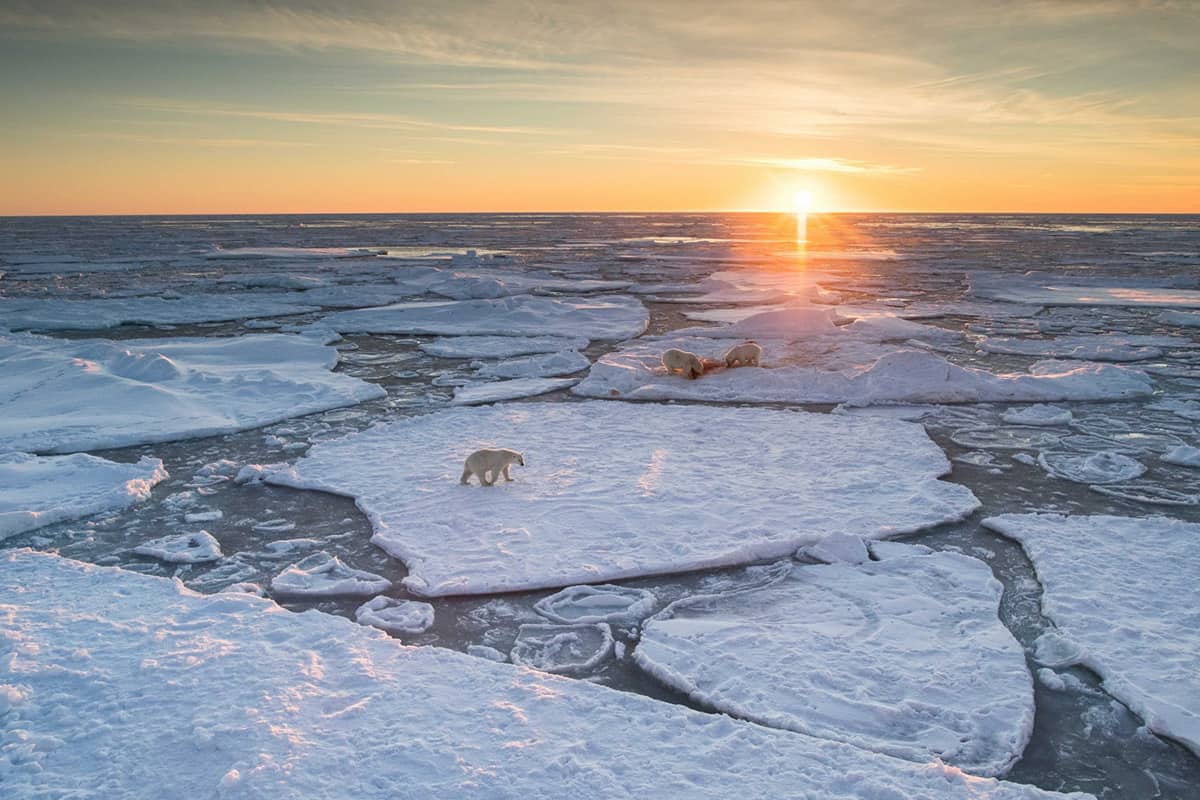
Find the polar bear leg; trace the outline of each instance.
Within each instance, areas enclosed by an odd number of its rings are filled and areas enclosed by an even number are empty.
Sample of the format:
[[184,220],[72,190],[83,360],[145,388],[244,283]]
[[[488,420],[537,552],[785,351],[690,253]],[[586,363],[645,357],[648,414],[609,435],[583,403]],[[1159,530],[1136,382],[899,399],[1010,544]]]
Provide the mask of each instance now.
[[511,465],[505,465],[502,472],[504,477],[506,481],[510,482],[513,480],[510,476],[509,471]]
[[488,471],[486,470],[479,475],[480,482],[482,486],[490,486],[494,485],[497,476],[494,470],[491,471],[491,480],[487,479]]
[[465,468],[460,479],[460,484],[465,485],[469,485],[469,479],[472,474],[472,472],[469,468]]

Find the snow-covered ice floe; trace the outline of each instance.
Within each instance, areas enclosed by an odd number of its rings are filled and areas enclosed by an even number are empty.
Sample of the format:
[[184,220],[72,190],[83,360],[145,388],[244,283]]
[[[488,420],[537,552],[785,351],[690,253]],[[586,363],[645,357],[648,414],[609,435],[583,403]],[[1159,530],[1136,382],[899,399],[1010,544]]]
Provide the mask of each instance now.
[[[784,556],[837,530],[881,539],[964,518],[979,505],[967,488],[936,479],[950,471],[950,462],[919,425],[872,418],[758,409],[594,403],[510,403],[483,409],[451,409],[398,421],[315,446],[294,465],[267,476],[269,482],[351,496],[372,521],[375,543],[408,565],[407,588],[421,595],[472,594],[554,587],[730,565]],[[481,447],[506,447],[523,452],[526,465],[512,470],[514,481],[487,488],[458,485],[465,457]]]
[[1001,775],[1019,758],[1032,731],[1034,714],[1033,684],[1022,648],[997,617],[1002,587],[984,562],[960,554],[911,551],[879,561],[795,566],[785,578],[764,589],[714,597],[682,599],[645,623],[633,658],[638,665],[673,688],[719,710],[764,724],[855,744],[869,750],[921,762],[939,759],[975,774]]
[[612,585],[580,585],[566,588],[535,603],[534,610],[540,615],[554,622],[562,624],[587,623],[633,623],[645,618],[653,611],[657,601],[656,596],[648,590]]
[[487,379],[494,378],[508,379],[523,378],[543,378],[570,375],[588,368],[590,363],[586,356],[576,351],[563,351],[553,353],[522,356],[482,365],[475,371],[478,377]]
[[489,336],[462,336],[440,337],[418,346],[423,351],[436,357],[469,359],[482,358],[508,358],[516,356],[583,350],[590,343],[585,337],[494,335]]
[[1073,414],[1069,409],[1043,404],[1036,404],[1031,406],[1006,409],[1001,415],[1002,420],[1007,423],[1018,425],[1045,426],[1060,426],[1070,424],[1073,420]]
[[648,325],[648,311],[637,298],[626,296],[578,297],[543,297],[520,295],[500,298],[443,302],[414,302],[331,314],[320,321],[321,326],[343,333],[394,333],[452,335],[535,335],[584,338],[596,340],[618,340],[640,335]]
[[1200,634],[1200,525],[1163,517],[1067,516],[1052,514],[1010,514],[985,519],[982,524],[1020,543],[1032,561],[1043,590],[1042,610],[1055,624],[1063,647],[1054,648],[1064,655],[1052,667],[1077,662],[1101,676],[1104,688],[1145,720],[1148,729],[1179,741],[1200,755],[1200,673],[1197,669]]
[[235,337],[134,340],[66,340],[27,334],[0,334],[0,451],[61,452],[107,448],[221,434],[265,425],[287,418],[349,405],[386,395],[382,387],[331,371],[338,361],[337,351],[309,338],[279,334],[248,335]]
[[0,540],[58,522],[76,519],[105,511],[124,508],[147,499],[153,486],[168,477],[160,459],[145,456],[135,463],[120,463],[89,455],[79,454],[64,456],[36,456],[25,453],[0,453]]
[[1162,461],[1179,466],[1194,467],[1200,468],[1200,448],[1188,445],[1181,445],[1173,448],[1161,456]]
[[1075,275],[1063,275],[1050,272],[1030,272],[1018,275],[1004,272],[977,272],[969,277],[969,294],[974,297],[1008,302],[1048,306],[1094,306],[1200,307],[1200,291],[1155,284],[1155,280],[1127,279],[1103,276],[1093,278]]
[[455,387],[452,405],[482,405],[508,400],[532,397],[572,387],[579,382],[579,378],[516,378],[516,379],[487,382],[479,382]]
[[[18,651],[0,660],[1,770],[10,800],[75,794],[157,800],[179,786],[197,795],[257,798],[376,797],[471,798],[651,797],[730,798],[804,797],[811,800],[904,798],[908,800],[1043,800],[1088,798],[978,777],[939,763],[912,763],[839,743],[702,713],[635,694],[435,648],[405,647],[381,632],[329,614],[287,612],[269,601],[243,594],[196,595],[173,581],[91,566],[44,554],[21,551],[0,554],[0,594],[6,607],[0,647]],[[103,614],[97,614],[97,598],[105,598]]]
[[435,613],[433,606],[423,602],[379,596],[367,601],[355,611],[356,622],[373,626],[389,632],[402,635],[422,633],[433,625]]
[[1138,361],[1162,356],[1164,347],[1190,346],[1188,341],[1179,337],[1108,334],[1079,334],[1040,339],[994,336],[981,338],[978,343],[979,349],[989,353],[1024,355],[1080,360],[1122,362]]
[[310,555],[286,568],[271,580],[271,590],[281,595],[298,596],[322,596],[371,595],[385,591],[391,587],[391,582],[379,575],[349,567],[336,557],[322,550]]
[[513,664],[559,674],[582,674],[594,669],[612,653],[614,641],[609,625],[603,623],[577,624],[524,624],[520,626],[510,657]]
[[134,548],[133,553],[159,559],[168,563],[190,564],[217,561],[223,556],[218,540],[205,530],[199,532],[170,535],[146,542]]

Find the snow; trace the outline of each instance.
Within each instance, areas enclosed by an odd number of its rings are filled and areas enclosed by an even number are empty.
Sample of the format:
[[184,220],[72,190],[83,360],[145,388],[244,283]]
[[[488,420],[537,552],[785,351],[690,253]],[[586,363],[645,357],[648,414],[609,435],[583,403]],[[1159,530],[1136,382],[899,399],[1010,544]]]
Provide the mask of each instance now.
[[1033,686],[1022,648],[997,617],[1002,588],[985,563],[957,553],[901,555],[867,563],[796,566],[782,580],[757,591],[679,601],[645,623],[633,658],[638,665],[668,685],[724,712],[772,726],[832,739],[919,762],[941,759],[971,773],[990,775],[1003,773],[1018,759],[1032,731],[1034,712]]
[[454,392],[453,405],[480,405],[515,399],[527,398],[572,387],[579,382],[579,378],[519,378],[517,379],[474,383],[456,387]]
[[1032,561],[1043,590],[1042,611],[1054,624],[1066,647],[1057,648],[1070,662],[1084,665],[1102,677],[1104,689],[1142,717],[1151,731],[1175,739],[1200,755],[1200,673],[1196,669],[1196,657],[1200,650],[1200,563],[1200,525],[1163,517],[1065,516],[1051,514],[1010,514],[984,519],[984,525],[1020,543]]
[[165,562],[187,564],[210,562],[219,560],[223,555],[218,541],[206,531],[165,536],[144,543],[132,549],[135,554],[156,558]]
[[1170,450],[1161,456],[1161,460],[1167,463],[1181,466],[1194,467],[1200,467],[1200,448],[1188,445],[1180,445]]
[[1006,409],[1001,415],[1002,420],[1007,423],[1018,425],[1047,426],[1059,426],[1071,424],[1074,415],[1070,410],[1055,406],[1043,404],[1036,404],[1028,407]]
[[379,596],[367,601],[356,610],[355,618],[358,623],[374,626],[388,632],[401,635],[422,633],[434,624],[434,609],[432,605],[423,602]]
[[262,426],[287,418],[350,405],[386,395],[381,387],[330,370],[337,364],[338,351],[303,337],[280,334],[254,334],[234,337],[122,340],[65,340],[28,334],[0,334],[0,451],[69,452],[215,435]]
[[656,596],[647,590],[608,584],[598,585],[585,585],[569,587],[555,594],[540,600],[534,605],[534,611],[550,621],[562,624],[585,623],[635,623],[652,613],[657,602]]
[[[478,409],[451,409],[388,423],[336,440],[318,443],[296,465],[270,474],[268,482],[352,496],[373,524],[374,542],[409,566],[404,586],[419,595],[474,594],[565,586],[737,564],[785,556],[836,531],[881,539],[964,518],[979,506],[975,497],[962,486],[937,480],[951,465],[919,425],[871,418],[773,410],[599,403],[517,403]],[[464,458],[481,447],[506,447],[523,452],[527,465],[512,482],[488,489],[458,485]]]
[[774,730],[594,685],[440,649],[406,647],[381,632],[326,613],[289,613],[268,601],[242,594],[197,595],[173,581],[80,564],[54,556],[23,551],[0,553],[0,590],[6,620],[0,631],[0,701],[9,706],[0,725],[0,770],[10,800],[81,795],[147,800],[183,793],[242,798],[437,798],[680,797],[704,798],[805,796],[807,800],[1042,800],[1065,797],[1039,788],[971,776],[938,763],[917,764],[800,734]]
[[1106,484],[1123,482],[1140,476],[1146,471],[1146,467],[1138,461],[1124,454],[1113,451],[1101,451],[1092,453],[1047,452],[1038,454],[1038,464],[1053,476],[1078,483],[1093,484]]
[[271,590],[281,595],[304,596],[372,595],[391,588],[391,582],[381,576],[348,567],[341,560],[325,551],[319,551],[289,566],[271,580]]
[[581,353],[574,351],[565,351],[546,354],[523,356],[483,365],[477,369],[476,375],[481,378],[542,378],[569,375],[585,370],[590,366],[590,361]]
[[[1126,336],[1115,334],[1104,334],[1090,335],[1082,334],[1043,339],[1004,337],[985,337],[978,341],[978,347],[985,352],[1097,361],[1126,362],[1157,358],[1163,355],[1162,346],[1177,346],[1178,341],[1176,337]],[[1160,346],[1141,344],[1142,340],[1153,342]]]
[[648,322],[648,312],[641,302],[631,296],[577,297],[542,297],[520,295],[495,299],[466,300],[454,302],[414,302],[331,314],[320,321],[320,325],[340,332],[454,335],[535,335],[584,338],[596,340],[620,340],[642,334]]
[[613,652],[613,639],[609,625],[601,623],[587,624],[557,625],[543,624],[524,624],[520,626],[510,656],[512,663],[551,673],[572,675],[585,673],[594,669]]
[[980,273],[970,275],[969,294],[974,297],[1016,303],[1049,306],[1061,306],[1200,307],[1200,291],[1153,285],[1151,281],[1102,277],[1090,279],[1079,276],[1065,276],[1047,272],[1030,272],[1019,276],[1008,273]]
[[431,355],[444,358],[506,358],[523,355],[581,350],[588,346],[589,342],[586,338],[553,336],[506,336],[460,336],[440,338],[418,345],[421,350]]
[[162,325],[187,324],[300,314],[321,310],[319,306],[305,301],[302,294],[286,292],[227,292],[223,293],[194,293],[176,298],[145,296],[140,297],[73,300],[58,298],[0,298],[0,318],[9,329],[64,330],[99,330],[127,324]]
[[125,508],[149,498],[152,487],[169,476],[160,459],[143,456],[137,463],[120,463],[89,455],[41,456],[13,452],[0,454],[0,540],[58,522],[77,519],[105,511]]

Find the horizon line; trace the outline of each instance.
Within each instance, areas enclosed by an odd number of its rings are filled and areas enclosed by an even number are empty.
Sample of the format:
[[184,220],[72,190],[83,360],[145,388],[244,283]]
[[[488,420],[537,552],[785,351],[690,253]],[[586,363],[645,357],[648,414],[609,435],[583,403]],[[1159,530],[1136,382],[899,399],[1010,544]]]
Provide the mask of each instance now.
[[[57,213],[0,214],[0,220],[23,219],[117,218],[142,217],[182,218],[187,217],[261,217],[265,216],[288,217],[367,216],[494,216],[664,215],[695,216],[731,214],[763,214],[793,216],[801,215],[797,211],[786,209],[666,210],[544,210],[507,211],[503,210],[473,211],[342,211],[268,212],[247,211],[147,212]],[[969,210],[860,210],[810,211],[802,216],[875,215],[944,216],[948,215],[1003,216],[1009,215],[1026,216],[1086,215],[1091,216],[1200,216],[1199,208],[1193,211],[1097,211],[1079,210],[1071,211]]]

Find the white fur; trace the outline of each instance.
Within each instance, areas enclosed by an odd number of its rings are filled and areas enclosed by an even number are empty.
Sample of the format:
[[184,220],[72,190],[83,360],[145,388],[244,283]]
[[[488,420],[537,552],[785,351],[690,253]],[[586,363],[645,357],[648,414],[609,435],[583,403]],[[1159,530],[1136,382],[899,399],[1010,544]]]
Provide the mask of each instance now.
[[759,366],[762,349],[759,345],[753,342],[747,342],[730,348],[725,354],[724,358],[727,369],[738,366]]
[[[466,459],[460,483],[466,486],[472,473],[478,478],[481,486],[492,486],[502,473],[506,481],[512,481],[509,471],[511,465],[515,463],[524,466],[525,462],[521,453],[508,449],[481,449],[473,453]],[[488,473],[492,473],[489,481]]]
[[693,379],[702,375],[704,371],[704,367],[699,357],[693,353],[677,349],[669,349],[662,354],[662,362],[669,374],[678,371],[686,378]]

